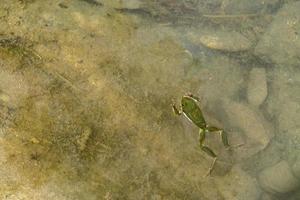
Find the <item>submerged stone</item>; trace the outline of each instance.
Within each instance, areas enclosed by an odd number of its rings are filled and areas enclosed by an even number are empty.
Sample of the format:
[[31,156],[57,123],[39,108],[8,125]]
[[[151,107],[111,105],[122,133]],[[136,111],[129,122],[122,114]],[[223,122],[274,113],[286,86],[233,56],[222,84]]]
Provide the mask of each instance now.
[[206,30],[202,30],[188,33],[188,37],[190,41],[197,45],[202,45],[215,50],[227,51],[232,52],[245,51],[251,48],[252,44],[251,41],[240,33],[235,31],[221,30],[223,29],[216,30],[212,29],[208,29]]
[[296,161],[292,166],[292,171],[295,176],[300,180],[300,155],[299,157]]
[[273,132],[269,123],[263,116],[262,114],[251,108],[245,104],[229,100],[225,100],[223,107],[228,118],[230,128],[231,127],[239,130],[247,136],[246,142],[241,148],[240,146],[237,156],[243,158],[249,157],[255,154],[264,149],[268,145],[270,141],[273,136]]
[[[219,179],[216,179],[216,184],[218,188],[224,199],[225,200],[231,200],[236,199],[236,200],[240,199],[255,200],[259,198],[261,192],[259,188],[259,186],[256,180],[244,171],[238,166],[235,166],[227,175]],[[230,183],[234,182],[234,184]]]
[[278,13],[275,17],[273,21],[268,29],[262,37],[258,43],[255,49],[255,54],[267,61],[275,63],[278,65],[290,66],[294,66],[299,67],[300,63],[299,53],[300,49],[300,39],[299,35],[300,29],[300,2],[294,2],[285,5]]
[[260,173],[258,178],[259,182],[263,189],[269,192],[274,193],[285,193],[290,192],[297,189],[300,185],[300,181],[296,178],[294,177],[288,164],[286,161],[282,161],[272,166],[265,169]]
[[266,71],[264,68],[253,68],[250,72],[249,77],[247,93],[247,98],[249,103],[255,106],[258,106],[262,104],[265,100],[268,94],[267,88]]

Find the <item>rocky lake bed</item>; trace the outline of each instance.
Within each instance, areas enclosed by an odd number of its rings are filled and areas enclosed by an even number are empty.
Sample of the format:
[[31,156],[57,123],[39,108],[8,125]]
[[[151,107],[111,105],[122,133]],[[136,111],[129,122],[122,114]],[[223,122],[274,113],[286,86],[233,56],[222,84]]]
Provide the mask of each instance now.
[[[185,199],[222,200],[298,200],[300,196],[300,128],[300,2],[296,0],[213,0],[163,0],[159,1],[139,0],[116,1],[106,0],[1,0],[0,8],[0,199],[13,200],[21,199],[96,200],[132,199],[167,200]],[[199,128],[183,117],[176,117],[172,112],[172,103],[179,104],[181,97],[190,92],[200,99],[199,105],[208,124],[219,127],[226,131],[231,150],[225,148],[218,134],[206,134],[205,143],[219,155],[215,167],[210,176],[204,177],[213,160],[199,148]]]

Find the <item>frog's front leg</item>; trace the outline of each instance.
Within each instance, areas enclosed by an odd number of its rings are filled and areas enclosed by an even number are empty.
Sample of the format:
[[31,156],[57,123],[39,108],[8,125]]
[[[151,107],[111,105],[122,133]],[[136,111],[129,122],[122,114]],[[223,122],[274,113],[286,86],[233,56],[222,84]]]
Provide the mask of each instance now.
[[212,171],[214,167],[215,163],[217,159],[217,155],[208,147],[204,145],[205,135],[206,134],[205,130],[204,130],[200,128],[199,131],[199,143],[201,150],[202,150],[208,154],[210,156],[214,158],[214,159],[206,175],[206,176],[211,174]]
[[177,109],[176,105],[173,103],[172,106],[173,111],[175,115],[181,115],[182,114],[182,110]]

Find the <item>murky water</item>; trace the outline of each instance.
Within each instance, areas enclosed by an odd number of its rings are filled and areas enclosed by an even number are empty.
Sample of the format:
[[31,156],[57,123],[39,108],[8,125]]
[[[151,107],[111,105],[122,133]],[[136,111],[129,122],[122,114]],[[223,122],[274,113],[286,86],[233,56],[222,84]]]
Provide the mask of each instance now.
[[[293,0],[212,0],[163,0],[159,1],[137,0],[116,1],[102,0],[1,0],[0,9],[0,178],[0,198],[12,200],[22,199],[93,200],[136,199],[163,200],[190,199],[213,200],[300,200],[300,70],[300,37],[300,2]],[[199,147],[199,128],[183,116],[175,116],[171,108],[174,103],[180,110],[180,102],[183,96],[190,93],[199,98],[197,104],[201,109],[207,125],[217,127],[227,133],[230,149],[223,145],[219,132],[207,133],[203,144],[210,148],[218,158],[210,175],[206,176],[214,158]]]

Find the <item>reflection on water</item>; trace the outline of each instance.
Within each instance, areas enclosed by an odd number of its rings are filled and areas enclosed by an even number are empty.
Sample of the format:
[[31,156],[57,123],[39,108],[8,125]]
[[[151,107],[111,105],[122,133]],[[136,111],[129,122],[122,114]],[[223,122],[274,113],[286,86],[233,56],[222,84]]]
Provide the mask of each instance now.
[[[300,96],[299,54],[300,42],[298,35],[300,31],[300,1],[259,0],[163,0],[159,1],[137,0],[116,1],[106,0],[47,0],[43,1],[23,0],[3,0],[0,6],[0,126],[0,199],[147,199],[160,200],[165,199],[252,200],[295,200],[300,198],[300,128],[299,124]],[[229,150],[223,146],[218,134],[206,133],[205,144],[213,150],[219,158],[210,177],[204,177],[213,159],[200,149],[198,128],[183,117],[175,117],[172,112],[172,103],[179,104],[181,97],[188,92],[200,98],[199,105],[208,124],[222,128],[226,131],[230,145],[244,144]]]

